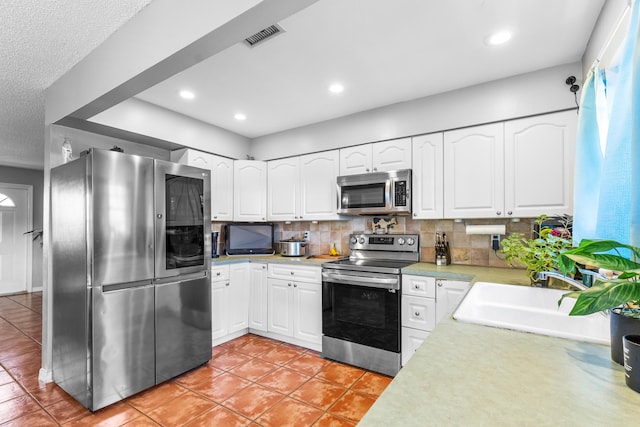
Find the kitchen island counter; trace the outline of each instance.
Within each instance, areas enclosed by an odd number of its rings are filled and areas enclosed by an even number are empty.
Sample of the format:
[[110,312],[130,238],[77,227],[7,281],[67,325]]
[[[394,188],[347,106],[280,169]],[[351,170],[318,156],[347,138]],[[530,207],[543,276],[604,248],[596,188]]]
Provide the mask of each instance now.
[[610,360],[610,347],[460,322],[448,318],[437,326],[360,422],[359,426],[475,426],[515,425],[528,426],[562,425],[635,425],[640,417],[640,395],[626,386],[623,368]]
[[401,269],[403,274],[418,275],[454,280],[468,281],[472,283],[479,282],[487,282],[522,285],[530,285],[530,280],[526,271],[522,269],[493,267],[451,264],[444,266],[438,266],[432,263],[428,263],[420,262]]

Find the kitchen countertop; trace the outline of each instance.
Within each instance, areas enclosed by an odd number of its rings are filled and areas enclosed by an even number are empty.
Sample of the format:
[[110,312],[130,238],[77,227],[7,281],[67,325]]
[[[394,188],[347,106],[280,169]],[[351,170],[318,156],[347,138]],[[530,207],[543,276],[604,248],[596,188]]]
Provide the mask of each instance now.
[[[324,263],[332,261],[332,259],[322,258],[292,257],[286,257],[281,255],[277,255],[250,255],[246,256],[242,255],[234,256],[230,256],[224,255],[217,258],[212,258],[212,266],[237,263],[246,262],[256,262],[279,263],[300,264],[315,265],[319,266]],[[334,259],[345,258],[339,256]]]
[[448,318],[438,325],[363,418],[358,426],[480,426],[516,425],[526,426],[563,425],[636,425],[640,416],[640,395],[626,386],[623,368],[610,360],[610,347],[460,322]]

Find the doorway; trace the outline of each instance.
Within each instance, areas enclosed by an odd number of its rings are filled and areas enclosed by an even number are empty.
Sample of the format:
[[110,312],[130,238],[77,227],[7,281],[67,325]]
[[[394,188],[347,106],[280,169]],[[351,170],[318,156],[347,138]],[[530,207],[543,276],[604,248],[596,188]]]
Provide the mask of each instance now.
[[12,184],[0,183],[0,295],[12,294],[22,292],[31,291],[32,251],[32,236],[23,234],[33,229],[33,223],[32,201],[33,195],[33,187],[29,185]]

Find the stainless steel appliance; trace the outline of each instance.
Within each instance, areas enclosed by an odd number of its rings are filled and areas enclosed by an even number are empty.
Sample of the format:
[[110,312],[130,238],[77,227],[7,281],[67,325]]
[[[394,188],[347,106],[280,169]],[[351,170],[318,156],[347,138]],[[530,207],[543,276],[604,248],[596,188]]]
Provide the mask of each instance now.
[[393,171],[341,176],[337,177],[338,197],[338,213],[356,215],[409,215],[411,211],[411,189],[412,173],[411,168]]
[[280,255],[290,257],[299,257],[308,255],[308,242],[304,240],[290,239],[286,240],[281,240],[278,244],[278,251]]
[[210,181],[206,170],[117,152],[92,149],[88,154],[51,170],[51,236],[53,320],[53,380],[83,405],[94,411],[204,363],[211,358],[211,315],[209,266],[210,262]]
[[350,258],[322,264],[322,357],[362,367],[374,371],[393,376],[400,370],[401,362],[401,269],[419,261],[420,257],[419,235],[409,234],[391,234],[383,235],[351,234],[350,239]]

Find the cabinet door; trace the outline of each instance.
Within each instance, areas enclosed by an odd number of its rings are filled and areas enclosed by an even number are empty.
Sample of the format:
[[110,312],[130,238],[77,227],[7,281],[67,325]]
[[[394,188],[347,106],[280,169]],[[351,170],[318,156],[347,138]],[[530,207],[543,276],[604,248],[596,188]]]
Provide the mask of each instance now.
[[438,280],[436,286],[436,322],[440,322],[444,318],[451,315],[453,313],[468,291],[470,286],[468,282],[448,280]]
[[250,279],[249,268],[249,263],[230,264],[230,281],[228,300],[228,307],[229,328],[228,333],[232,333],[244,329],[248,328],[249,290],[249,283]]
[[402,295],[402,326],[409,327],[426,331],[430,331],[436,326],[436,300],[431,298],[416,297],[408,295]]
[[315,154],[305,155],[300,157],[300,193],[301,209],[299,219],[304,220],[329,220],[338,219],[337,210],[337,188],[336,179],[339,174],[339,150],[333,150]]
[[411,137],[401,139],[372,143],[372,160],[373,172],[377,172],[390,171],[402,169],[410,169],[412,165],[412,160]]
[[212,282],[212,290],[211,294],[212,302],[211,306],[212,308],[212,340],[226,336],[228,333],[228,310],[229,306],[228,301],[228,294],[229,280],[220,280]]
[[357,146],[344,148],[339,150],[340,154],[340,175],[350,175],[368,173],[372,171],[372,150],[371,143]]
[[306,341],[312,342],[316,344],[321,344],[322,338],[322,296],[321,291],[322,287],[321,283],[311,284],[313,283],[294,282],[293,320],[294,330],[294,337]]
[[401,350],[402,354],[402,365],[405,366],[408,361],[422,343],[427,337],[431,332],[421,330],[404,327],[401,328],[402,338]]
[[233,166],[234,160],[218,156],[213,156],[211,168],[211,215],[212,221],[229,221],[233,220],[233,202],[234,186],[233,182],[234,170]]
[[267,213],[268,220],[273,221],[279,221],[298,220],[300,208],[300,171],[299,156],[289,158],[271,161],[267,162],[268,174],[268,193],[267,202],[268,206]]
[[259,263],[250,263],[250,281],[249,304],[249,328],[261,331],[267,331],[267,319],[268,308],[267,285],[267,265]]
[[293,292],[292,290],[293,282],[279,279],[267,279],[268,289],[268,331],[281,334],[287,336],[293,336],[293,322],[292,311],[293,303],[292,298]]
[[572,214],[574,157],[577,121],[577,115],[574,111],[556,113],[505,122],[505,209],[508,216],[521,217],[535,217],[542,214],[553,215]]
[[413,200],[412,205],[413,213],[413,217],[417,219],[431,219],[443,217],[443,194],[444,190],[443,177],[443,133],[434,133],[413,138],[412,145],[412,172]]
[[444,162],[446,166],[444,174],[444,218],[492,218],[504,216],[504,148],[503,123],[492,124],[468,128],[444,133]]
[[266,163],[261,161],[245,160],[236,160],[234,163],[234,221],[266,221],[266,216],[267,177],[266,168]]

